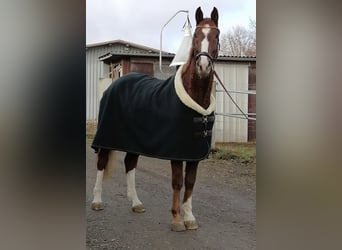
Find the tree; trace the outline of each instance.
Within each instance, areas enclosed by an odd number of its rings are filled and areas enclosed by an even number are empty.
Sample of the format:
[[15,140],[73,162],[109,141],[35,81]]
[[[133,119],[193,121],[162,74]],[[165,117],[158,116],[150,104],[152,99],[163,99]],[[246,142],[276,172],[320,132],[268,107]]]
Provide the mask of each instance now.
[[241,56],[256,56],[256,21],[251,19],[250,20],[249,30],[242,26],[238,25],[233,27],[226,33],[222,35],[220,39],[221,47],[220,51],[222,55]]
[[247,57],[248,55],[252,56],[256,56],[256,20],[254,20],[250,19],[249,30],[248,30],[250,38],[250,44],[249,49],[246,53]]

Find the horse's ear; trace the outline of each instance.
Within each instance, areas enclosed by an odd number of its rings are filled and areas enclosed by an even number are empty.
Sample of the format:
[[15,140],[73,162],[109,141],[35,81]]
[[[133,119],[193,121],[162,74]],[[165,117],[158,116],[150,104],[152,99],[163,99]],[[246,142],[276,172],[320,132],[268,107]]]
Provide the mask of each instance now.
[[201,7],[198,7],[195,14],[196,20],[196,25],[198,25],[203,19],[203,13],[201,9]]
[[217,27],[218,25],[218,11],[216,7],[214,7],[211,13],[211,18],[214,22]]

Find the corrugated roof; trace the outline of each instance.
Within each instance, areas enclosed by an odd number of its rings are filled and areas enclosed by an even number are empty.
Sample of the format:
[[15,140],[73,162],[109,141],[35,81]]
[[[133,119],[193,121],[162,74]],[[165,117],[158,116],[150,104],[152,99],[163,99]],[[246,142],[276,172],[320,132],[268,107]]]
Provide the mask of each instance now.
[[226,55],[219,55],[218,58],[218,60],[223,61],[250,61],[255,62],[256,60],[256,56],[242,56]]
[[[154,53],[153,54],[145,53],[125,53],[109,52],[99,57],[100,62],[101,61],[105,61],[113,57],[113,58],[123,56],[142,56],[146,57],[146,56],[150,57],[154,57],[158,58],[159,56],[159,52],[158,54]],[[173,58],[174,56],[174,54],[162,54],[162,57],[165,58]]]
[[[140,56],[144,56],[159,57],[159,50],[146,46],[119,39],[116,40],[114,40],[86,45],[86,48],[98,47],[103,46],[109,46],[120,45],[124,46],[121,49],[119,48],[116,49],[99,57],[100,60],[105,60],[113,56],[122,56],[129,55]],[[256,56],[245,56],[223,55],[219,55],[217,59],[219,61],[225,61],[246,62],[256,62]],[[163,57],[174,57],[175,54],[163,51],[162,54]],[[134,49],[125,49],[127,48],[136,48]]]
[[[146,54],[153,53],[157,53],[159,54],[160,49],[155,49],[150,47],[139,44],[134,43],[127,41],[119,39],[115,40],[91,44],[86,45],[86,48],[89,48],[103,46],[108,46],[116,44],[121,44],[127,47],[133,47],[146,51]],[[173,53],[162,51],[163,54],[175,55]],[[130,53],[126,53],[127,54],[132,54]],[[122,54],[126,54],[124,53],[122,53]]]

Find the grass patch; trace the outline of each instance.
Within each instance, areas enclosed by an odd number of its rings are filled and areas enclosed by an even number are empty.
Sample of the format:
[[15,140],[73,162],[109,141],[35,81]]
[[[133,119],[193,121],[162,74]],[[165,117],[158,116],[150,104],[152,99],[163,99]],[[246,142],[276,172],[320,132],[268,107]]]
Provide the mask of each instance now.
[[256,144],[254,143],[217,143],[215,148],[213,149],[212,150],[212,156],[214,159],[227,160],[233,161],[241,163],[256,163]]
[[86,139],[94,139],[95,135],[93,134],[86,134]]
[[88,120],[90,121],[86,121],[86,139],[93,139],[95,135],[97,128],[97,124],[96,120]]

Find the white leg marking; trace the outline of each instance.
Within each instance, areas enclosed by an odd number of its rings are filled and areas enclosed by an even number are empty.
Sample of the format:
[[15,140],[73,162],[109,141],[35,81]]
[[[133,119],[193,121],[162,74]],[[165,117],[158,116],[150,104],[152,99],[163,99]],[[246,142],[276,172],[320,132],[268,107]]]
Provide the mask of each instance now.
[[142,204],[142,203],[139,199],[136,192],[135,183],[135,167],[134,169],[128,172],[127,175],[127,196],[128,200],[132,201],[132,207],[134,207],[138,205]]
[[192,212],[192,196],[190,196],[185,203],[183,203],[184,219],[184,221],[195,221],[195,218]]
[[95,186],[93,192],[94,197],[93,202],[94,203],[101,203],[102,201],[101,197],[102,189],[103,173],[105,172],[102,170],[98,170],[97,172],[97,176]]

